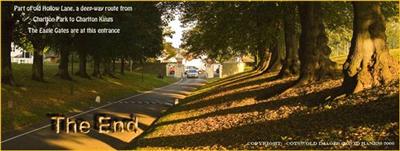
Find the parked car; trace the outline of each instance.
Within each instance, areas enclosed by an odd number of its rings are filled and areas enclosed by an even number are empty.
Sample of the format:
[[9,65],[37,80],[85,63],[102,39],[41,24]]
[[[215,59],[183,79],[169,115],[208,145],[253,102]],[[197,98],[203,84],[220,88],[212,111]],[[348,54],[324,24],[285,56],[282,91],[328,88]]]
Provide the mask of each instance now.
[[188,71],[191,70],[198,70],[198,68],[194,66],[186,66],[185,69],[184,73],[187,74]]
[[187,77],[190,78],[198,78],[199,76],[199,74],[197,70],[188,70],[186,73]]

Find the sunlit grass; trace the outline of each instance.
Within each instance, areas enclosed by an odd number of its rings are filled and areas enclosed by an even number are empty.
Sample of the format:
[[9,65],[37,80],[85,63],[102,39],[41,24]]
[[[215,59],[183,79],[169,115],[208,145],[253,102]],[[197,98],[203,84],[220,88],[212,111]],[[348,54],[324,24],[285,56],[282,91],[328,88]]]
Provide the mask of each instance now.
[[[345,60],[346,62],[347,56],[348,55],[342,55],[344,56],[339,56],[331,57],[332,60],[340,65],[344,64]],[[397,59],[400,60],[400,49],[393,49],[389,50],[390,54]]]
[[[177,80],[170,78],[158,79],[157,75],[144,73],[142,78],[142,73],[130,72],[126,72],[125,75],[116,74],[117,78],[105,77],[101,79],[96,78],[88,79],[73,76],[73,81],[62,80],[54,76],[57,71],[57,64],[46,64],[44,68],[46,82],[38,82],[30,79],[31,71],[31,65],[27,64],[13,64],[13,71],[15,79],[20,86],[16,87],[12,87],[7,85],[2,85],[2,130],[4,131],[26,127],[36,122],[47,119],[46,113],[68,113],[80,111],[87,109],[91,106],[97,106],[108,101],[112,101],[132,95],[142,91],[150,90],[154,88],[164,86]],[[94,101],[96,96],[100,96],[102,101],[100,104]],[[92,73],[90,67],[88,73]],[[13,103],[11,109],[9,103]]]

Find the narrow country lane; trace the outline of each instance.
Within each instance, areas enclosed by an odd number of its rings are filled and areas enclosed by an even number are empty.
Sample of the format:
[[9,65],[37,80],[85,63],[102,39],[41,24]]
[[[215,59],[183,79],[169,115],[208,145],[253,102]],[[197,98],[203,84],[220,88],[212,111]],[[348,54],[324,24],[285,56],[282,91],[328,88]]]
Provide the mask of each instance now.
[[98,113],[102,113],[120,118],[128,118],[131,113],[134,113],[139,119],[139,132],[100,133],[92,128],[88,134],[80,133],[71,133],[67,134],[63,132],[59,134],[52,130],[50,124],[40,125],[29,131],[17,134],[2,135],[2,149],[10,150],[19,149],[53,150],[56,149],[109,149],[124,149],[128,144],[130,142],[148,128],[155,120],[161,116],[163,111],[173,106],[174,101],[176,98],[181,99],[188,95],[192,91],[205,83],[205,80],[199,78],[197,79],[184,79],[176,83],[149,91],[127,98],[115,102],[111,102],[105,105],[83,112],[71,117],[79,120],[81,118],[88,121],[93,121],[94,114]]

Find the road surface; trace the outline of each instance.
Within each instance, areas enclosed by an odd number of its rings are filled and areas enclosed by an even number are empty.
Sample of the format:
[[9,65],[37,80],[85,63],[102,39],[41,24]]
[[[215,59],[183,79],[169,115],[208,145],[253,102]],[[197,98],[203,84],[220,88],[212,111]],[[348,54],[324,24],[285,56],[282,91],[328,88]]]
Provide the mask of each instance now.
[[68,133],[63,132],[58,134],[53,130],[51,129],[50,122],[37,126],[23,132],[16,133],[2,134],[1,148],[6,150],[27,149],[44,150],[67,149],[124,149],[133,139],[141,134],[145,130],[158,118],[162,115],[162,112],[173,106],[174,101],[176,98],[181,99],[188,95],[192,91],[205,83],[205,79],[184,79],[176,83],[149,91],[130,97],[114,102],[110,102],[102,106],[82,112],[70,117],[75,118],[81,118],[88,121],[93,121],[94,114],[99,113],[104,113],[115,117],[124,118],[128,118],[131,113],[136,114],[139,119],[139,130],[135,132],[100,133],[96,130],[91,128],[89,134],[79,133]]

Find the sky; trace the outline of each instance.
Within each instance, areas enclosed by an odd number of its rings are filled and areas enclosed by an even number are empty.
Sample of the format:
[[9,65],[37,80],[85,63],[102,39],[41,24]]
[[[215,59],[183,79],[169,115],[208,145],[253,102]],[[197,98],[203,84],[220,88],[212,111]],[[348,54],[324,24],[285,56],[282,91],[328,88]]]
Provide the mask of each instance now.
[[181,27],[182,23],[180,22],[179,17],[178,15],[175,15],[174,20],[170,22],[169,21],[169,25],[171,28],[175,33],[173,35],[172,39],[168,37],[166,37],[166,41],[168,42],[172,42],[172,46],[176,48],[180,48],[179,47],[182,42],[181,40],[184,28]]
[[[177,15],[175,15],[174,20],[170,22],[169,21],[169,25],[174,32],[175,32],[172,37],[173,38],[165,37],[165,38],[167,42],[171,42],[173,47],[177,48],[181,45],[182,41],[181,39],[183,34],[183,31],[187,29],[181,27],[182,24],[179,19],[179,16]],[[187,66],[194,66],[200,69],[204,69],[204,64],[202,60],[200,59],[195,59],[188,61],[184,61],[184,65]]]

